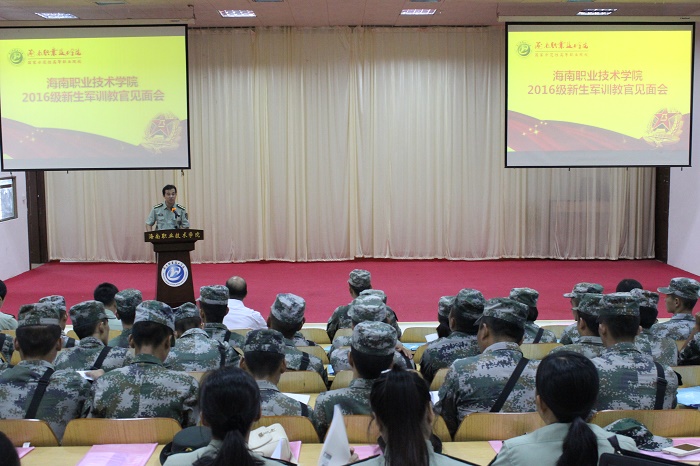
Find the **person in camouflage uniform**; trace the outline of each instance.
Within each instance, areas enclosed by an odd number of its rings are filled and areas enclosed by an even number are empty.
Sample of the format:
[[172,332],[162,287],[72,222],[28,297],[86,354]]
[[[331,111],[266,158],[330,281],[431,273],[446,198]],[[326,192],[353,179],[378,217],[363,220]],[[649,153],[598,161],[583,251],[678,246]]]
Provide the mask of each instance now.
[[285,355],[285,344],[283,335],[278,331],[270,329],[251,330],[247,335],[245,344],[243,348],[244,354],[240,366],[254,377],[259,387],[261,396],[261,416],[302,416],[312,418],[313,410],[307,405],[282,394],[277,386],[282,374],[286,370]]
[[[596,410],[647,409],[666,409],[675,408],[678,383],[677,377],[671,368],[654,362],[651,356],[643,353],[635,346],[634,341],[639,329],[639,304],[636,298],[629,293],[604,294],[601,303],[602,307],[599,313],[599,331],[606,350],[603,355],[592,360],[598,371],[600,379],[599,395],[596,405]],[[663,406],[656,406],[657,389],[663,389]],[[667,381],[665,389],[659,383],[659,370]]]
[[131,356],[126,348],[117,348],[106,346],[109,335],[109,322],[102,303],[98,301],[85,301],[71,307],[69,312],[74,326],[74,330],[80,339],[80,346],[63,350],[59,353],[54,362],[55,369],[91,370],[102,369],[107,372],[128,365],[131,361]]
[[48,385],[32,418],[46,420],[59,440],[61,440],[67,424],[70,420],[84,416],[90,395],[90,383],[72,370],[55,370],[52,362],[61,347],[59,319],[59,313],[51,306],[41,303],[21,306],[16,334],[16,343],[22,360],[15,366],[0,372],[0,419],[22,419],[29,414],[28,409],[36,393],[40,380],[48,376]]
[[349,387],[321,393],[317,398],[312,420],[321,440],[325,436],[333,417],[334,406],[339,405],[344,415],[359,414],[370,414],[371,410],[369,397],[374,380],[380,376],[383,371],[391,367],[397,341],[396,332],[391,325],[381,322],[362,322],[353,329],[350,358],[350,362],[353,372],[353,379],[350,383]]
[[550,330],[543,329],[534,323],[538,316],[537,302],[539,296],[539,292],[531,288],[513,288],[510,293],[509,298],[528,306],[528,316],[525,325],[525,334],[523,343],[557,343],[556,335]]
[[199,420],[197,398],[199,385],[196,379],[188,374],[167,369],[163,365],[171,347],[175,329],[172,309],[167,304],[157,301],[143,301],[137,308],[131,338],[135,347],[136,355],[130,365],[107,373],[97,379],[93,385],[90,417],[107,418],[135,418],[168,417],[175,419],[184,427],[196,425]]
[[[576,284],[570,293],[565,293],[563,296],[570,299],[571,308],[573,313],[575,308],[578,307],[581,296],[586,293],[595,294],[602,294],[603,290],[603,286],[595,283],[582,282]],[[565,328],[559,341],[563,345],[567,345],[578,342],[580,335],[577,328],[578,324],[575,322]]]
[[115,297],[119,290],[114,284],[105,282],[98,285],[93,292],[93,299],[102,302],[105,308],[105,312],[109,320],[110,328],[113,330],[123,330],[122,324],[116,315],[117,307]]
[[590,359],[600,356],[605,350],[598,329],[598,317],[601,307],[602,294],[594,293],[583,293],[578,300],[578,304],[572,311],[577,322],[579,338],[578,343],[574,343],[552,349],[549,354],[565,351],[573,352],[581,354]]
[[143,300],[141,292],[135,289],[126,289],[116,293],[115,298],[117,313],[117,318],[122,322],[122,331],[120,335],[108,341],[108,345],[114,347],[129,348],[129,338],[135,317],[135,312],[136,308]]
[[444,338],[448,336],[451,332],[449,321],[449,318],[452,306],[454,304],[455,296],[443,296],[439,299],[438,306],[438,316],[437,314],[438,325],[436,329],[439,338]]
[[476,335],[479,327],[474,324],[483,313],[485,300],[481,292],[477,290],[464,288],[454,297],[449,319],[451,333],[446,337],[428,343],[420,362],[420,370],[425,379],[430,383],[439,369],[450,367],[455,360],[468,357],[475,356],[480,353]]
[[[17,328],[18,324],[17,320],[11,315],[0,311],[0,330],[14,330]],[[0,279],[0,309],[2,308],[7,294],[7,288],[4,282]]]
[[176,341],[164,363],[165,367],[178,371],[206,371],[216,369],[227,364],[226,360],[232,358],[226,351],[234,351],[231,347],[211,338],[201,327],[202,323],[199,310],[193,303],[185,303],[174,309],[174,314]]
[[665,366],[674,366],[678,365],[678,348],[674,339],[666,337],[658,337],[651,332],[652,325],[656,322],[658,313],[657,307],[659,299],[658,293],[653,292],[640,289],[633,289],[629,293],[638,300],[639,305],[641,333],[635,338],[635,345],[644,353],[651,355],[654,360]]
[[665,302],[667,310],[672,316],[670,320],[666,322],[654,324],[651,328],[651,333],[659,337],[667,337],[677,340],[687,340],[689,337],[694,325],[694,319],[692,315],[692,311],[698,298],[698,293],[700,290],[700,283],[693,279],[680,277],[672,279],[669,286],[658,288],[657,291],[666,295]]
[[678,365],[700,365],[700,314],[695,314],[695,324],[687,341],[680,351]]
[[228,304],[228,289],[222,285],[213,285],[200,287],[200,301],[201,314],[204,324],[203,329],[211,338],[229,346],[232,350],[227,350],[227,358],[226,365],[231,365],[238,366],[241,357],[236,349],[240,349],[244,343],[245,337],[237,333],[230,331],[223,323],[223,319],[229,311]]
[[79,341],[65,334],[65,328],[67,324],[67,319],[68,319],[66,302],[64,297],[59,295],[52,295],[50,296],[42,297],[39,301],[39,303],[48,304],[58,311],[60,316],[59,323],[61,329],[62,349],[71,348],[79,345]]
[[[477,337],[481,355],[456,360],[451,366],[439,391],[439,401],[435,407],[435,412],[442,415],[450,432],[454,434],[465,416],[474,412],[490,412],[523,356],[518,344],[522,341],[528,311],[527,306],[508,298],[496,298],[487,301],[482,315],[476,323],[479,327]],[[535,375],[539,361],[528,361],[500,411],[505,412],[535,412]]]

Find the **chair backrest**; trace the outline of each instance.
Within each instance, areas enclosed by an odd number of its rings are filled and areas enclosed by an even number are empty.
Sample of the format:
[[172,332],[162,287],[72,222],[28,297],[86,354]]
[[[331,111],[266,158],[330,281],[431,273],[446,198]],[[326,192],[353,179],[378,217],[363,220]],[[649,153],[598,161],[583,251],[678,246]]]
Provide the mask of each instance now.
[[323,347],[319,346],[297,346],[296,349],[317,357],[325,364],[329,364],[329,360],[328,356]]
[[433,428],[432,430],[433,434],[437,436],[443,442],[452,442],[452,438],[450,433],[442,416],[436,415],[433,424]]
[[336,373],[333,381],[331,385],[331,390],[348,387],[350,383],[353,378],[353,370],[344,370]]
[[525,343],[519,346],[524,356],[525,357],[532,360],[540,360],[544,358],[554,348],[562,346],[560,343],[545,343],[529,344]]
[[470,414],[465,417],[454,436],[454,442],[473,441],[505,440],[531,432],[545,425],[538,413],[534,412],[526,413],[483,413],[479,412]]
[[415,363],[418,364],[420,363],[422,356],[424,352],[427,347],[427,344],[418,347],[415,352],[413,358]]
[[180,424],[175,420],[171,418],[112,419],[92,418],[82,418],[70,421],[66,428],[62,442],[62,446],[91,446],[97,444],[116,444],[149,443],[167,444],[172,441],[174,435],[181,430]]
[[442,368],[438,370],[433,379],[430,386],[430,390],[433,391],[439,390],[442,385],[443,384],[449,368]]
[[109,333],[109,340],[111,340],[118,337],[122,334],[122,330],[110,330]]
[[326,345],[331,343],[330,339],[325,329],[319,328],[302,328],[300,331],[306,339],[310,340],[320,345]]
[[288,371],[282,374],[278,387],[281,392],[298,393],[318,393],[327,391],[326,385],[321,377],[317,372],[311,371]]
[[562,337],[564,331],[568,326],[568,324],[548,324],[550,325],[545,325],[539,326],[545,330],[549,330],[553,332],[558,340]]
[[252,425],[252,430],[264,426],[269,426],[278,423],[283,426],[289,441],[300,441],[303,443],[319,443],[319,437],[314,427],[309,418],[302,416],[263,416]]
[[76,340],[79,340],[79,338],[74,330],[68,330],[66,333],[67,336]]
[[343,417],[349,442],[357,444],[376,444],[379,436],[380,435],[378,425],[373,419],[371,415],[344,415]]
[[667,410],[609,410],[597,412],[593,417],[591,423],[604,427],[619,419],[626,418],[636,419],[643,424],[655,435],[666,437],[696,437],[700,436],[700,412],[695,409],[671,409]]
[[3,432],[10,440],[15,447],[21,447],[25,442],[29,442],[33,447],[44,447],[59,446],[58,440],[48,423],[44,420],[30,419],[0,419],[0,432]]
[[14,350],[13,352],[10,364],[13,365],[13,366],[18,364],[21,360],[20,354],[19,351]]
[[200,384],[203,377],[206,373],[205,371],[187,371],[187,374],[195,378]]
[[352,336],[352,329],[350,328],[342,328],[337,330],[334,336],[334,339],[340,336]]
[[425,336],[437,332],[436,327],[409,327],[403,331],[400,341],[407,343],[426,343]]
[[245,337],[247,334],[247,333],[251,331],[251,329],[230,329],[231,332],[236,333]]
[[0,330],[0,333],[3,333],[13,337],[13,339],[16,335],[16,330]]
[[700,366],[695,365],[693,366],[675,366],[671,368],[682,376],[682,387],[685,388],[689,387],[700,386]]
[[682,349],[686,342],[686,340],[676,340],[676,345],[678,350],[680,351]]

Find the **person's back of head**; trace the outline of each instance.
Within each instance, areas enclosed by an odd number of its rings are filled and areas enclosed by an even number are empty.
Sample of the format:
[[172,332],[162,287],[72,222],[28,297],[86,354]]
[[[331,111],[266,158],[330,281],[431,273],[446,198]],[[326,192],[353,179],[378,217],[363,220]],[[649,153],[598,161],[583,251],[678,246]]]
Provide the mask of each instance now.
[[563,443],[562,454],[557,462],[557,466],[582,466],[597,465],[598,459],[597,438],[585,421],[590,415],[598,394],[599,384],[599,375],[594,365],[585,355],[564,351],[546,356],[538,367],[536,375],[536,394],[541,413],[547,408],[552,413],[558,422],[571,424]]
[[371,283],[371,275],[368,271],[360,269],[354,269],[350,274],[348,282],[350,289],[355,296],[359,296],[361,292],[372,288]]
[[537,304],[539,296],[539,292],[531,288],[525,288],[513,288],[510,293],[509,298],[528,306],[528,310],[527,321],[534,322],[538,319],[538,311]]
[[275,379],[284,372],[285,348],[284,337],[280,332],[272,329],[257,329],[249,332],[246,336],[246,340],[243,347],[244,357],[240,364],[242,368],[247,370],[258,380],[266,379],[270,378]]
[[119,291],[117,287],[111,283],[105,282],[98,285],[95,289],[93,293],[93,299],[102,303],[107,307],[115,304],[115,295]]
[[52,295],[50,296],[42,297],[39,301],[39,303],[47,304],[55,309],[59,314],[59,325],[63,331],[67,323],[67,313],[65,297],[58,295]]
[[579,319],[585,322],[586,333],[590,333],[594,336],[599,337],[599,331],[598,324],[599,314],[602,307],[601,301],[603,295],[596,293],[585,293],[581,295],[578,305],[574,307],[574,314],[578,323]]
[[391,325],[381,322],[363,322],[356,325],[353,331],[349,361],[362,379],[376,379],[382,372],[390,367],[393,361],[397,339],[395,330]]
[[639,303],[640,325],[645,329],[650,329],[652,325],[656,322],[658,315],[658,310],[659,294],[655,292],[645,290],[638,288],[630,290],[630,294],[637,299]]
[[0,456],[3,460],[3,466],[19,466],[21,465],[19,457],[17,451],[12,442],[4,433],[0,431]]
[[133,325],[136,313],[136,307],[143,301],[142,294],[139,290],[129,288],[121,291],[115,294],[115,299],[118,315],[123,324],[129,325]]
[[633,341],[638,333],[640,322],[639,303],[637,299],[629,293],[614,293],[602,295],[601,303],[601,308],[599,314],[599,330],[604,343],[608,347],[618,342]]
[[61,329],[59,325],[59,312],[53,307],[44,303],[35,303],[21,306],[18,315],[18,326],[16,333],[15,343],[23,359],[49,359],[51,363],[60,347]]
[[449,316],[450,318],[450,326],[452,331],[457,331],[472,335],[476,335],[478,331],[478,327],[475,322],[482,316],[486,302],[481,292],[476,289],[461,289],[454,299]]
[[7,287],[3,281],[1,279],[0,282],[0,307],[2,307],[3,301],[4,301],[7,294]]
[[439,299],[438,306],[438,322],[439,324],[437,328],[438,337],[442,338],[450,335],[451,331],[449,322],[449,318],[452,307],[454,303],[455,296],[443,296]]
[[212,285],[210,286],[202,286],[200,289],[200,306],[205,317],[207,323],[222,323],[224,318],[228,312],[228,289],[222,285]]
[[203,379],[200,389],[200,408],[203,424],[209,426],[212,431],[212,438],[224,441],[216,456],[204,456],[194,463],[195,466],[222,466],[226,465],[249,466],[263,464],[249,452],[246,442],[251,426],[260,417],[260,392],[257,384],[251,375],[239,368],[229,366],[209,372]]
[[363,322],[375,321],[378,322],[386,322],[389,315],[387,308],[385,304],[380,297],[373,295],[360,295],[351,302],[348,311],[348,316],[351,320],[353,326]]
[[524,326],[527,319],[528,309],[526,305],[509,298],[493,298],[486,302],[482,316],[478,319],[476,323],[479,327],[479,332],[476,336],[482,351],[488,346],[488,343],[503,342],[514,342],[519,344],[522,340],[524,335]]
[[288,339],[293,338],[295,332],[301,329],[305,321],[304,315],[306,303],[304,299],[291,293],[281,293],[276,296],[275,301],[271,307],[270,315],[268,321],[268,327],[280,332]]
[[176,335],[180,336],[187,331],[194,328],[201,328],[201,317],[198,308],[192,303],[187,302],[182,305],[173,309]]
[[429,451],[426,442],[431,432],[432,416],[431,401],[428,384],[416,371],[407,371],[398,366],[394,366],[391,370],[384,373],[373,384],[370,396],[370,404],[380,430],[382,437],[386,443],[387,465],[400,465],[427,466],[429,462]]
[[229,293],[229,299],[243,300],[247,295],[247,286],[246,281],[242,278],[237,276],[233,276],[228,279],[226,283],[227,288]]
[[95,300],[90,300],[79,303],[71,307],[69,311],[74,330],[80,339],[94,336],[99,333],[103,335],[103,342],[108,339],[108,318],[105,312],[104,304]]
[[130,337],[138,355],[145,347],[154,352],[152,354],[158,357],[162,360],[165,360],[172,344],[175,330],[174,317],[172,309],[166,304],[159,301],[151,300],[147,300],[138,305],[136,309],[136,315],[132,329],[132,333]]
[[641,283],[634,279],[628,278],[620,281],[616,288],[616,292],[630,292],[634,289],[644,289]]

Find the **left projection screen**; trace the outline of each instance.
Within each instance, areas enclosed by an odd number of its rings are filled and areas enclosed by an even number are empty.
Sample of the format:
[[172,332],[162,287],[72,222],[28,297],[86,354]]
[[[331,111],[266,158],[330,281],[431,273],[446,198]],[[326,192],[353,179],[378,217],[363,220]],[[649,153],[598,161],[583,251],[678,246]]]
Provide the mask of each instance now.
[[3,171],[180,168],[190,168],[188,112],[187,33],[185,25],[151,26],[0,29],[0,142]]

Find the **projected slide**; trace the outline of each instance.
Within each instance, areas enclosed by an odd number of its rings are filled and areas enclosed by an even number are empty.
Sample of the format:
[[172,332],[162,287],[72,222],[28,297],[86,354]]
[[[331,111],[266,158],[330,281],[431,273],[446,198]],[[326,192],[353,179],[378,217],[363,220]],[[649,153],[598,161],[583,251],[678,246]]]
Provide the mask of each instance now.
[[3,170],[48,170],[186,168],[190,167],[189,158],[186,31],[185,26],[159,26],[155,27],[106,27],[0,29],[0,138]]
[[507,24],[506,167],[638,166],[688,166],[690,162],[691,113],[694,24],[616,24],[595,23],[591,24]]

